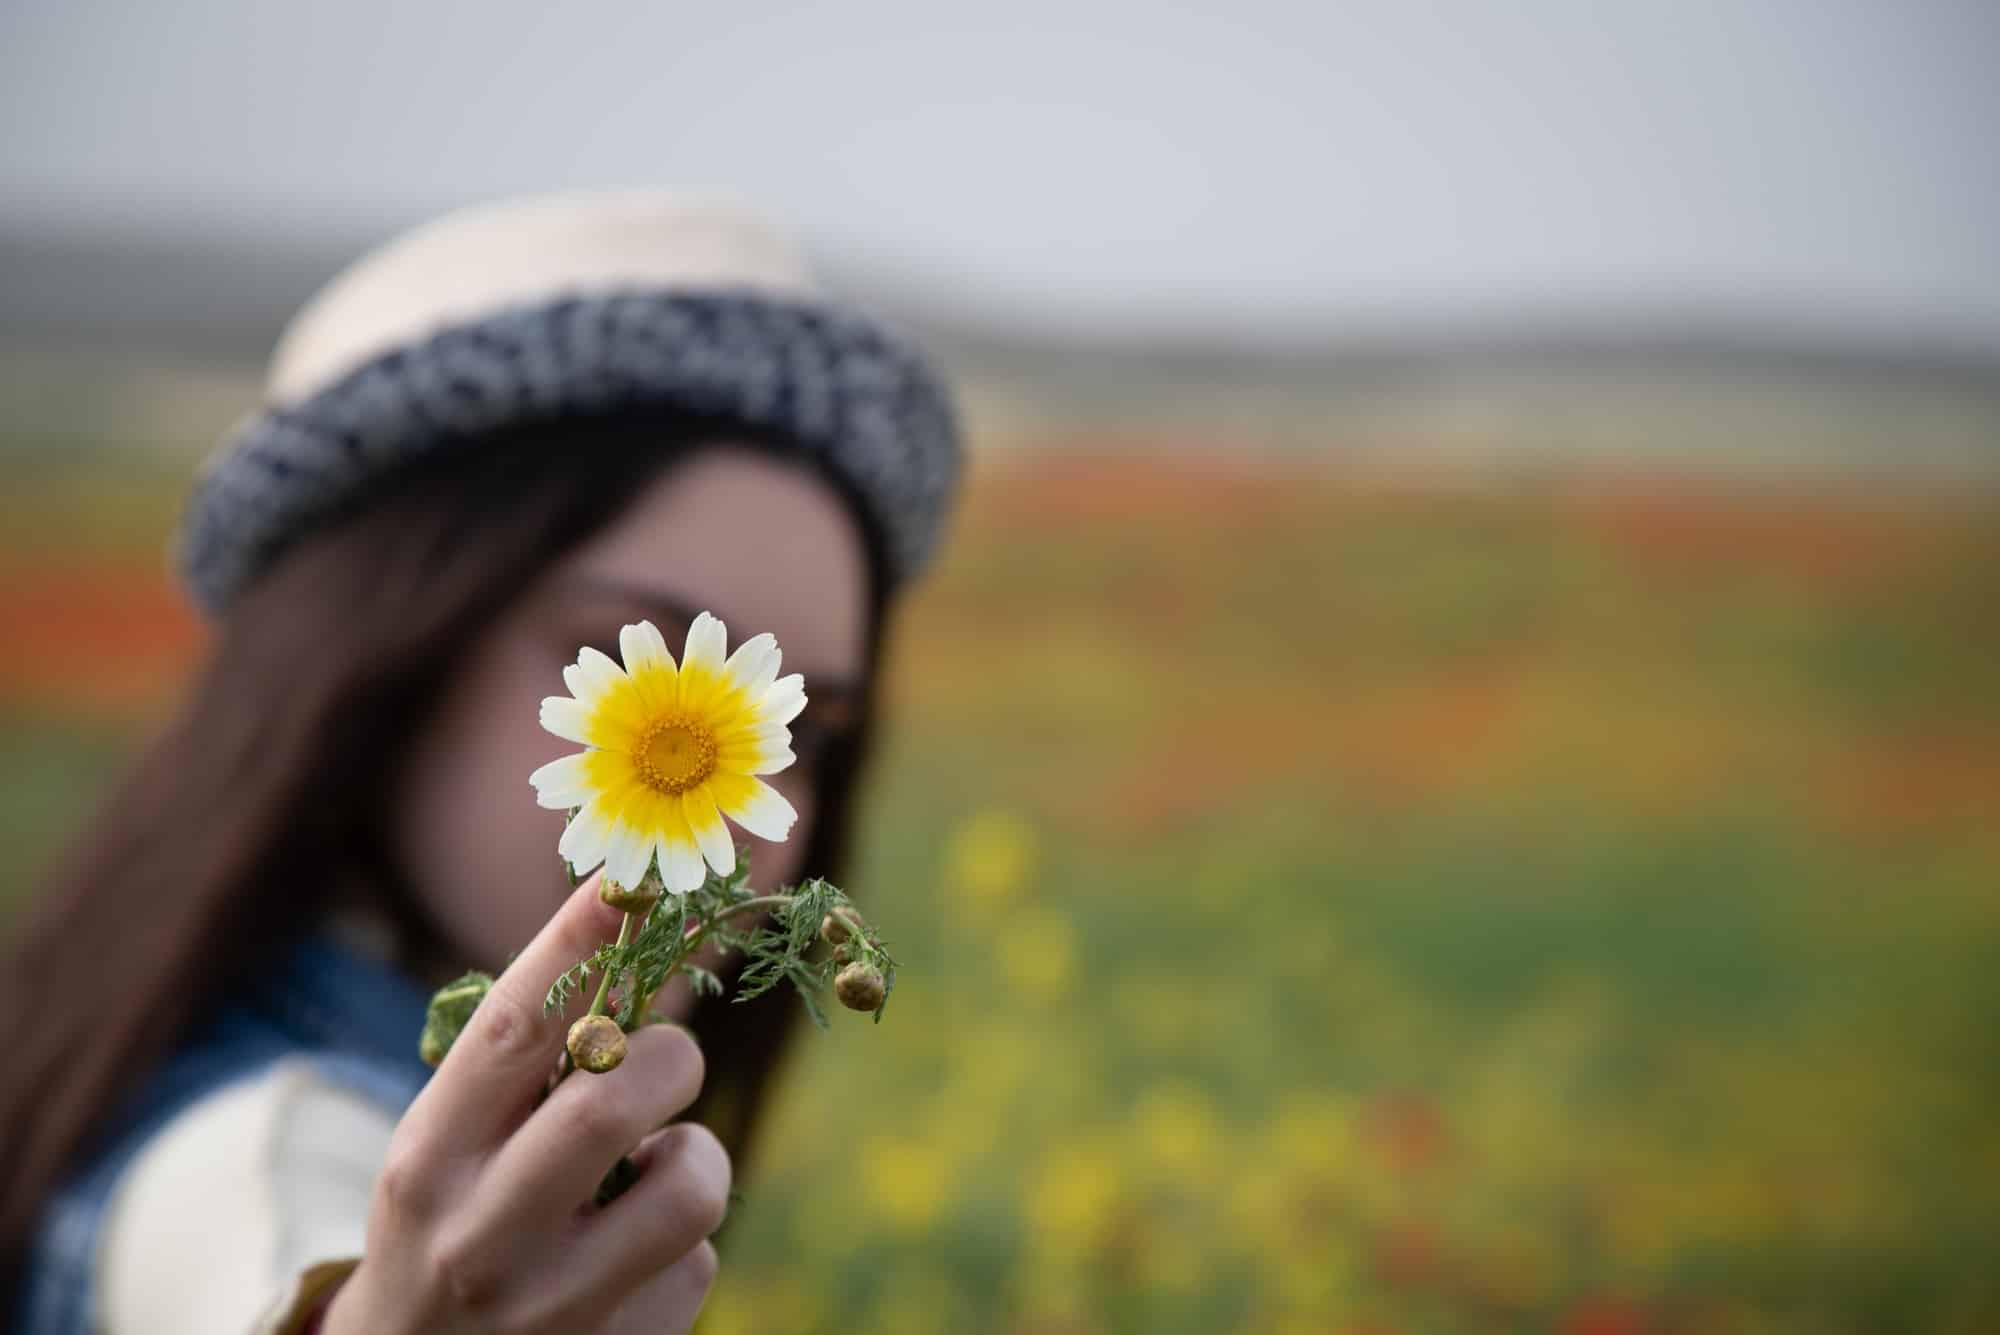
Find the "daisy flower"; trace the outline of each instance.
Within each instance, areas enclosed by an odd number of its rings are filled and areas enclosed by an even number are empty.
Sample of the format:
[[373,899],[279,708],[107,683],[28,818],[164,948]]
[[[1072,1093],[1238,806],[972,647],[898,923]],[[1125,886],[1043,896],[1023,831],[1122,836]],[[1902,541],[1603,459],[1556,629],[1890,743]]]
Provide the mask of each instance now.
[[618,641],[623,665],[587,646],[563,675],[571,695],[544,698],[539,718],[546,731],[589,748],[546,764],[529,776],[541,807],[575,811],[561,838],[558,850],[579,876],[602,863],[608,879],[635,888],[655,861],[667,891],[685,894],[705,880],[704,863],[720,875],[733,871],[737,856],[724,816],[763,840],[784,840],[797,816],[790,804],[758,776],[780,772],[794,762],[789,725],[807,703],[801,674],[778,677],[781,654],[771,634],[753,636],[728,656],[725,623],[704,611],[693,621],[678,665],[656,627],[645,621],[623,627]]

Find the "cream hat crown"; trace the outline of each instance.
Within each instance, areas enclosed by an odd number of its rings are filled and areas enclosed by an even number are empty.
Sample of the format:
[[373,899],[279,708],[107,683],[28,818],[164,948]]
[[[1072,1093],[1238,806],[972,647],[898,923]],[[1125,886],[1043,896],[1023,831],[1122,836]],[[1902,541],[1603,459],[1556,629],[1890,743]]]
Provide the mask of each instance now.
[[472,450],[495,431],[522,424],[670,408],[724,429],[736,424],[820,461],[842,481],[881,538],[892,583],[916,573],[931,555],[957,483],[961,448],[947,384],[912,345],[821,292],[791,241],[739,205],[713,197],[643,191],[541,197],[473,207],[417,228],[357,261],[306,304],[281,335],[267,377],[266,404],[219,449],[198,481],[181,529],[181,573],[199,603],[218,614],[284,550],[417,459]]
[[418,227],[353,263],[307,302],[282,333],[269,365],[265,395],[274,404],[296,401],[386,349],[519,305],[640,287],[660,291],[741,288],[810,301],[821,295],[797,246],[741,204],[722,196],[688,196],[656,189],[602,194],[570,194],[469,207]]

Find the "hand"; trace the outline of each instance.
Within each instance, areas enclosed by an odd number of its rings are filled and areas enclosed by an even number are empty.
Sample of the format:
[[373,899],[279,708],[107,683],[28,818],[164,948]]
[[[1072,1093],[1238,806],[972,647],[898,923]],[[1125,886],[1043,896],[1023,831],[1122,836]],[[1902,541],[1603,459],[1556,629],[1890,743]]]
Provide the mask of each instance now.
[[[717,1270],[715,1252],[706,1239],[722,1222],[732,1175],[725,1150],[705,1127],[661,1124],[692,1102],[703,1080],[703,1058],[690,1037],[674,1026],[649,1026],[631,1034],[624,1064],[606,1075],[573,1074],[537,1106],[573,1015],[543,1015],[545,988],[564,968],[615,935],[620,915],[600,901],[595,876],[579,888],[496,983],[396,1130],[372,1200],[363,1260],[336,1295],[320,1327],[326,1335],[576,1332],[687,1331]],[[600,1211],[589,1204],[602,1175],[628,1150],[642,1172],[636,1184]]]

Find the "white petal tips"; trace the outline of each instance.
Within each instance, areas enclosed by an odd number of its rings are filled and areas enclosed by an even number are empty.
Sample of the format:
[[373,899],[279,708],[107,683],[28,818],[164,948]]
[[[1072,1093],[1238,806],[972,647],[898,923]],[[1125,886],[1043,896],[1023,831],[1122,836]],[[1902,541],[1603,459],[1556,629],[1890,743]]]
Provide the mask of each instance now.
[[565,683],[578,701],[587,706],[594,705],[603,694],[614,689],[626,680],[625,670],[607,655],[591,646],[580,650],[575,664],[565,668],[563,674]]
[[642,880],[654,857],[654,841],[648,832],[626,821],[620,821],[613,827],[605,857],[605,875],[622,886],[635,887]]
[[756,635],[745,641],[731,654],[725,666],[726,673],[751,701],[759,699],[770,687],[777,675],[782,657],[775,636],[767,632]]
[[736,850],[713,797],[705,787],[686,793],[682,799],[684,815],[706,862],[719,875],[728,875],[736,865]]
[[790,803],[772,787],[758,779],[750,779],[742,787],[740,795],[722,807],[724,814],[755,836],[773,842],[785,840],[797,818],[797,813]]
[[764,695],[759,705],[759,712],[763,722],[774,724],[787,724],[803,710],[807,703],[803,675],[795,673],[776,680]]
[[567,810],[583,806],[595,793],[586,765],[586,757],[583,752],[562,757],[538,768],[528,777],[536,792],[538,805],[549,809]]
[[657,838],[657,853],[663,881],[668,891],[678,894],[684,894],[699,888],[706,878],[703,855],[693,840],[683,832],[663,833]]
[[683,670],[719,674],[725,667],[726,628],[723,622],[705,610],[696,616],[688,632],[682,662]]
[[540,724],[547,731],[566,740],[587,745],[587,726],[590,710],[581,702],[570,697],[552,696],[543,698],[540,709]]
[[604,812],[603,803],[594,801],[586,804],[567,824],[558,844],[559,854],[569,861],[573,871],[579,875],[586,873],[603,861],[612,826]]
[[619,638],[620,653],[627,672],[633,674],[649,669],[673,672],[676,667],[659,630],[649,620],[623,626]]

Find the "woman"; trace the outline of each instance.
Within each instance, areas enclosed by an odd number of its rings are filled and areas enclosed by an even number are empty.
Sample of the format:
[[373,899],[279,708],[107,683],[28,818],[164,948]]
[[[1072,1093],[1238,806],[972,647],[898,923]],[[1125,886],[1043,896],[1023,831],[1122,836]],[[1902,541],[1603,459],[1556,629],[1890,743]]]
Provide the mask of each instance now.
[[[555,972],[609,934],[593,882],[570,894],[554,850],[560,818],[536,808],[527,774],[572,747],[538,728],[537,707],[582,644],[615,653],[620,625],[650,619],[674,641],[700,609],[723,617],[734,640],[771,630],[812,700],[793,728],[797,763],[771,780],[798,815],[785,843],[753,843],[758,883],[839,874],[886,610],[931,552],[957,476],[958,452],[947,394],[921,359],[863,320],[826,304],[784,244],[732,210],[650,194],[532,201],[476,210],[425,227],[357,264],[304,309],[279,343],[264,410],[204,472],[183,531],[182,573],[218,625],[214,652],[183,708],[53,875],[11,943],[5,976],[4,1218],[18,1329],[38,1332],[662,1330],[689,1326],[714,1271],[708,1243],[797,1004],[776,994],[747,1007],[676,999],[700,1047],[669,1025],[637,1034],[625,1066],[535,1105],[563,1026],[532,1003]],[[467,967],[498,969],[523,950],[435,1077],[414,1061],[427,989]],[[599,1213],[576,1209],[616,1151],[638,1143],[641,1183]]]

